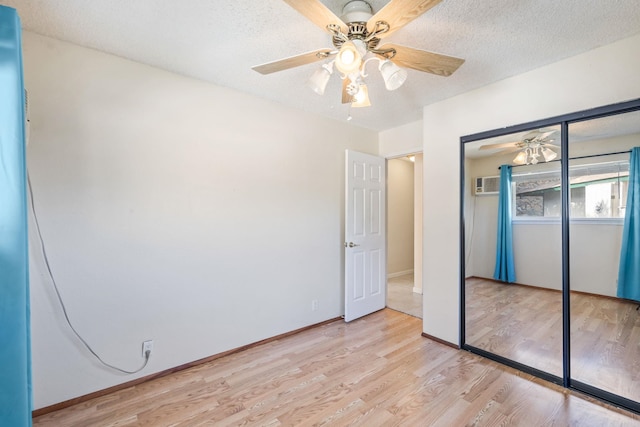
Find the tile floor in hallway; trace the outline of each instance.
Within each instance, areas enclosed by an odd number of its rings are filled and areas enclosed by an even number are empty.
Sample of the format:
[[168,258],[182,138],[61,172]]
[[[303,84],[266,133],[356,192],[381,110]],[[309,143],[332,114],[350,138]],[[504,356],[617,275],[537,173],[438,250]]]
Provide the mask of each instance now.
[[413,292],[414,282],[414,278],[413,273],[387,279],[387,307],[422,319],[422,295]]

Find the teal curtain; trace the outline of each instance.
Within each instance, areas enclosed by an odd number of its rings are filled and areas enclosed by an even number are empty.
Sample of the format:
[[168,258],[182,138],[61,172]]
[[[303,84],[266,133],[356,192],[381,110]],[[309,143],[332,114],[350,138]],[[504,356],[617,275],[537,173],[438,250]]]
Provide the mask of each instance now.
[[21,29],[19,17],[14,9],[0,5],[0,426],[18,427],[31,425],[31,413],[32,409],[31,388],[30,322],[27,232],[24,92],[21,47]]
[[496,258],[494,274],[494,279],[504,282],[511,283],[516,281],[513,250],[512,235],[512,184],[511,173],[512,167],[508,165],[501,166],[498,208],[498,220],[497,237]]
[[623,298],[638,301],[640,301],[640,147],[636,147],[631,150],[627,199],[625,213],[619,270],[617,296]]

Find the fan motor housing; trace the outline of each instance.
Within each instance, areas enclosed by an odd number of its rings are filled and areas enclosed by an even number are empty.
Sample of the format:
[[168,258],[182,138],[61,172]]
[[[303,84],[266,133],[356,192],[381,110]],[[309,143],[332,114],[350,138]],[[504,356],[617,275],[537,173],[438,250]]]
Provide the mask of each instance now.
[[[348,26],[348,31],[347,36],[350,41],[355,39],[364,41],[367,37],[369,33],[367,30],[366,22],[351,22],[347,24]],[[371,50],[376,48],[380,41],[380,39],[376,37],[372,37],[371,39],[365,42],[367,49]],[[337,36],[333,36],[332,41],[335,48],[339,50],[345,42],[343,39]]]
[[[341,19],[348,26],[347,38],[350,40],[359,40],[365,41],[365,45],[368,51],[376,48],[380,41],[378,37],[372,37],[368,40],[364,40],[370,35],[367,29],[367,23],[373,15],[373,10],[371,6],[368,2],[360,0],[354,0],[349,2],[343,7]],[[332,38],[333,45],[339,50],[346,41],[337,35]]]
[[373,10],[370,4],[365,1],[358,0],[354,0],[349,2],[343,7],[341,19],[348,24],[352,22],[365,23],[373,16]]

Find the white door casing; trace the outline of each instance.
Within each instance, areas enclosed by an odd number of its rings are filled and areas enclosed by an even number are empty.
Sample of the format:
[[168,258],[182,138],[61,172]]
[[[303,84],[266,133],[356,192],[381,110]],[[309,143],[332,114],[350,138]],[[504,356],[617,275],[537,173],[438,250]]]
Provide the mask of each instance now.
[[386,170],[385,159],[372,155],[346,150],[345,233],[345,321],[350,321],[384,308],[386,301]]

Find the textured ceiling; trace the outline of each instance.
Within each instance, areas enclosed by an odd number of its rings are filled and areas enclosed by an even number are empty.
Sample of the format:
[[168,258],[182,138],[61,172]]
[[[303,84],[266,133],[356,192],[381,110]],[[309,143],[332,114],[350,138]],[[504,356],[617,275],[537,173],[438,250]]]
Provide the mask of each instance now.
[[[350,112],[340,101],[341,83],[336,75],[332,76],[324,96],[315,95],[303,84],[320,64],[311,64],[265,76],[251,70],[251,66],[325,47],[331,47],[330,36],[317,27],[281,0],[186,0],[0,0],[0,4],[16,8],[21,17],[24,29],[242,91],[292,107],[344,121]],[[423,106],[630,36],[640,32],[640,8],[637,0],[445,0],[385,40],[417,48],[463,58],[467,61],[449,78],[409,70],[406,84],[394,92],[387,92],[379,74],[371,64],[367,69],[370,74],[367,79],[372,107],[351,110],[352,124],[376,130],[383,130],[421,119]],[[338,17],[346,0],[322,0]],[[370,0],[375,12],[386,4],[387,0]]]

